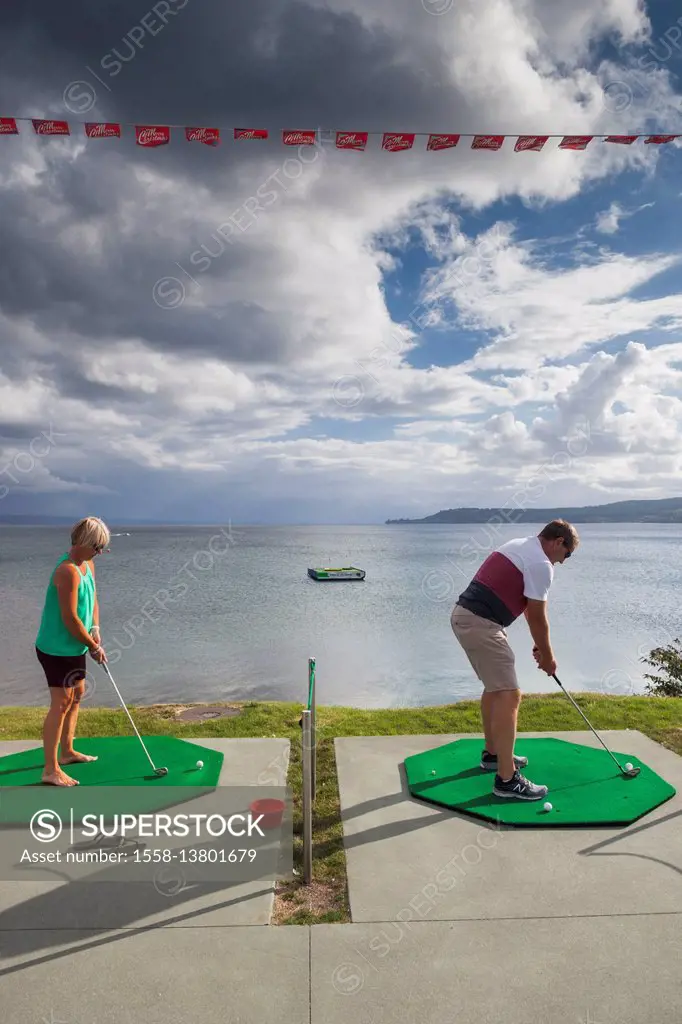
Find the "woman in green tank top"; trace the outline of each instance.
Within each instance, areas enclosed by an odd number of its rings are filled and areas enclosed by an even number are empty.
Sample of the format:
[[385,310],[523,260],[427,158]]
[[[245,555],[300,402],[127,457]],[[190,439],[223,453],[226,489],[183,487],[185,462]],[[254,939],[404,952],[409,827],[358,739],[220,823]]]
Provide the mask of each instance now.
[[[102,520],[90,516],[78,522],[71,530],[71,549],[61,557],[50,577],[36,643],[36,654],[44,670],[51,697],[51,704],[43,726],[45,765],[42,777],[44,783],[60,786],[73,786],[79,783],[62,769],[61,765],[93,761],[94,757],[77,752],[73,747],[79,707],[85,688],[87,651],[100,664],[108,660],[100,643],[99,616],[94,570],[94,558],[108,546],[111,534]],[[61,754],[58,759],[58,749],[61,745]]]

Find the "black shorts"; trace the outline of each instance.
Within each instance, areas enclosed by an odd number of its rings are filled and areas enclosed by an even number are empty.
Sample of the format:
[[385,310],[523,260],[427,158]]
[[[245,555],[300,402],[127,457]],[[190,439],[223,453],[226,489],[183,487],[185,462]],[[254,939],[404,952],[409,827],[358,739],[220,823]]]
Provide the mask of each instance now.
[[36,653],[45,673],[48,687],[71,688],[86,680],[86,655],[68,656],[57,656],[44,653],[36,647]]

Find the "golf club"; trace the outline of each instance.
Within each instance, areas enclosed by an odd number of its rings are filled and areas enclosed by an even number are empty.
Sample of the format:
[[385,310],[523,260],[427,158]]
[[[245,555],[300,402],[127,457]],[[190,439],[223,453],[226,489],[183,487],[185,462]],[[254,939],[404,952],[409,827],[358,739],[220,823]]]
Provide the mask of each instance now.
[[572,697],[565,689],[556,675],[554,673],[553,677],[563,692],[571,701],[583,718],[591,730],[607,752],[611,757],[623,775],[629,778],[637,776],[641,770],[639,767],[634,767],[629,771],[623,768],[601,738],[594,729],[585,715]]
[[155,775],[160,776],[164,776],[168,774],[168,768],[164,767],[156,767],[139,733],[117,686],[106,663],[102,662],[102,666],[109,678],[127,715],[141,745],[154,771]]

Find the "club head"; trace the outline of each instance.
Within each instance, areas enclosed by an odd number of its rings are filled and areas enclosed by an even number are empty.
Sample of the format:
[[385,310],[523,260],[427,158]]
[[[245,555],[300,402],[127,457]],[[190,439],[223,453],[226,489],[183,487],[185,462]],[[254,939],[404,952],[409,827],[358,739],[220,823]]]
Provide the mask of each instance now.
[[637,776],[640,772],[641,768],[637,767],[633,767],[630,771],[623,770],[623,775],[628,778],[633,778]]
[[155,770],[155,774],[158,776],[164,776],[168,774],[168,768],[164,767],[160,767]]

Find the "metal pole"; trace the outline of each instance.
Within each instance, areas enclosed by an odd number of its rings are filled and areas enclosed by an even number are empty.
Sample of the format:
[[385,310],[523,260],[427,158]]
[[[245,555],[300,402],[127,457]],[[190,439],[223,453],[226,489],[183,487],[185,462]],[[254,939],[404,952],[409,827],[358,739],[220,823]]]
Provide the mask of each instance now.
[[316,778],[317,774],[316,770],[317,756],[316,731],[316,662],[314,658],[309,658],[309,677],[311,681],[310,689],[311,695],[311,779],[312,802],[316,801]]
[[302,758],[303,792],[303,875],[305,884],[309,884],[312,880],[312,770],[311,747],[311,711],[307,709],[302,712]]

